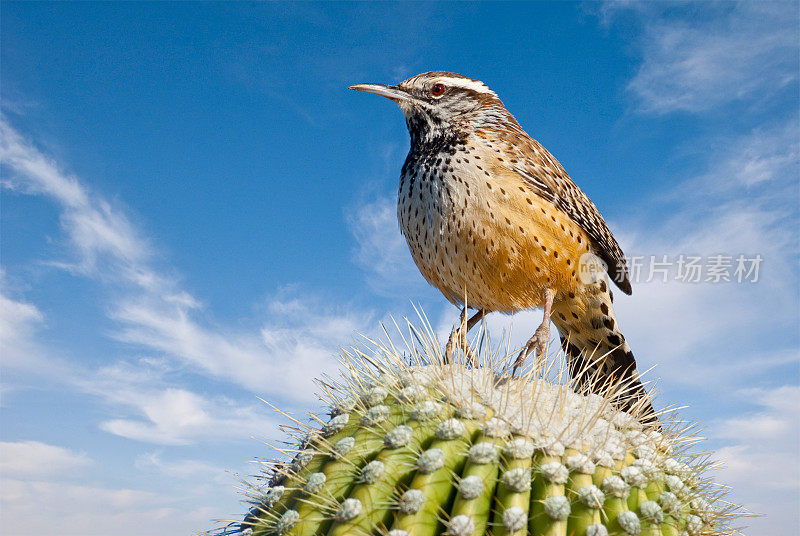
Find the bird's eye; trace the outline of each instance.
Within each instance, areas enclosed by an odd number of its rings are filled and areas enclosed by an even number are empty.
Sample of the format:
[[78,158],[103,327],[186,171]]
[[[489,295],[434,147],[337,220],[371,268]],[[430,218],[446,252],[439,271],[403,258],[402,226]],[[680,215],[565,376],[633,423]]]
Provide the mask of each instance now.
[[444,85],[440,83],[439,83],[432,85],[431,92],[432,96],[437,97],[439,97],[443,95],[446,89]]

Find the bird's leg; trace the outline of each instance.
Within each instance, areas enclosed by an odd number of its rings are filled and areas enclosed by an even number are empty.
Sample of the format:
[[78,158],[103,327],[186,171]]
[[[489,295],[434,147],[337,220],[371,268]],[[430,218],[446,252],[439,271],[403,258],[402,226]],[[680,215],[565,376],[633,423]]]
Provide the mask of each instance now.
[[550,289],[546,289],[544,295],[544,312],[542,324],[536,330],[534,334],[522,349],[514,363],[512,370],[512,378],[515,374],[517,369],[523,366],[526,358],[534,349],[536,352],[537,362],[543,358],[549,339],[549,331],[551,310],[554,297],[554,292]]
[[465,305],[460,316],[460,323],[458,328],[454,328],[449,338],[445,349],[444,362],[448,363],[451,355],[455,352],[456,347],[462,348],[467,358],[473,367],[476,367],[478,363],[477,357],[473,349],[469,347],[467,334],[472,327],[477,323],[484,313],[483,309],[479,309],[472,317],[467,320],[467,309]]

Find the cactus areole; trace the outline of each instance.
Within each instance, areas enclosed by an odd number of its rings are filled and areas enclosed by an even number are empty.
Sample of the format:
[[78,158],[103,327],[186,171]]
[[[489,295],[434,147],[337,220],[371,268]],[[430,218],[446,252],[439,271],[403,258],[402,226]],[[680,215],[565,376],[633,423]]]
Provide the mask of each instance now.
[[446,363],[429,334],[401,354],[390,345],[379,345],[371,352],[344,352],[347,374],[335,388],[325,384],[332,411],[311,427],[294,422],[301,434],[289,461],[269,464],[268,487],[253,486],[251,511],[240,525],[241,534],[301,536],[323,535],[454,536],[491,535],[596,536],[615,535],[690,536],[731,533],[726,524],[733,508],[721,499],[722,493],[702,476],[703,465],[684,452],[689,441],[662,414],[660,431],[643,425],[636,416],[617,410],[611,402],[615,390],[625,386],[610,386],[608,396],[579,394],[551,371],[533,370],[517,379],[497,372],[498,359],[483,355],[484,366],[473,369],[459,363]]

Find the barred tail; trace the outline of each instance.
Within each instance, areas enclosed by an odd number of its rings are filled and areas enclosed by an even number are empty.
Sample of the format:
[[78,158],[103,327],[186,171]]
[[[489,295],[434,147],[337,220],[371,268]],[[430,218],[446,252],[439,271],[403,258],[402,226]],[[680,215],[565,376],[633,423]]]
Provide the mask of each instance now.
[[559,332],[562,346],[567,357],[570,374],[577,388],[583,391],[604,395],[611,386],[621,386],[621,389],[613,388],[618,393],[612,401],[622,410],[639,415],[644,422],[657,423],[657,418],[644,386],[639,378],[633,354],[617,324],[612,306],[613,298],[605,278],[587,285],[587,292],[580,296],[570,295],[557,298],[553,305],[551,318]]

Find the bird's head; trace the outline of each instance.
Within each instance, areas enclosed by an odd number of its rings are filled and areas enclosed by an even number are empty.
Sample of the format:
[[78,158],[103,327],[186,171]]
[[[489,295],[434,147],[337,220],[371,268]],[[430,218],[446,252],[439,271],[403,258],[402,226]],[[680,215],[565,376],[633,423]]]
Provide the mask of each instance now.
[[517,123],[506,110],[494,91],[482,82],[454,73],[442,71],[433,71],[411,77],[397,85],[371,84],[350,85],[350,89],[372,93],[385,97],[396,102],[404,114],[412,138],[422,139],[435,137],[439,134],[456,130],[481,130],[487,128],[500,126],[508,122]]

